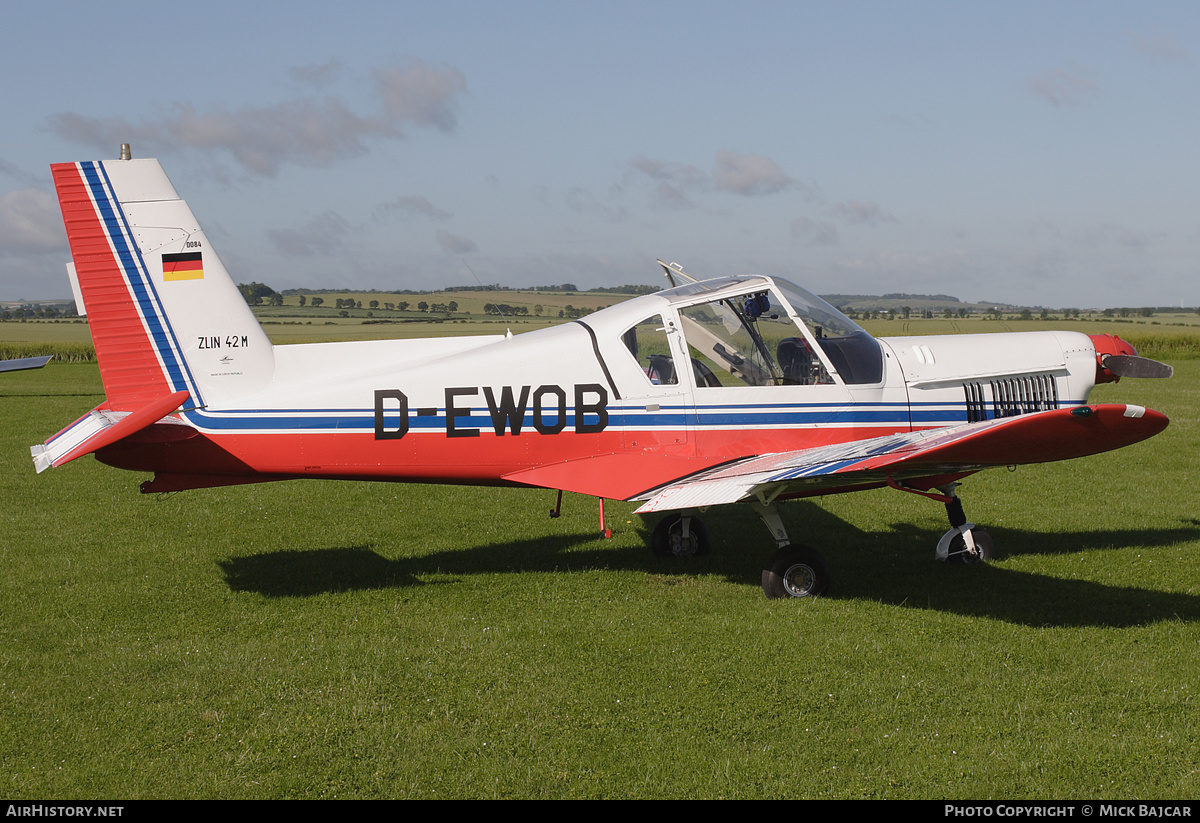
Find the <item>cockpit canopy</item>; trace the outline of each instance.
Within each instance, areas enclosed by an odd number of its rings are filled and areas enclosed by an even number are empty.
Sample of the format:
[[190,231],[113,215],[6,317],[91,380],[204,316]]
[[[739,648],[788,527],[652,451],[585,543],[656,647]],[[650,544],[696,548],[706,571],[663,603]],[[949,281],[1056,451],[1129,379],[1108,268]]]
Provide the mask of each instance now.
[[[883,378],[883,356],[879,345],[869,334],[826,301],[783,279],[747,276],[692,283],[661,293],[677,307],[698,387],[835,384],[834,374],[845,384],[878,384]],[[656,369],[665,372],[666,365],[660,356]]]

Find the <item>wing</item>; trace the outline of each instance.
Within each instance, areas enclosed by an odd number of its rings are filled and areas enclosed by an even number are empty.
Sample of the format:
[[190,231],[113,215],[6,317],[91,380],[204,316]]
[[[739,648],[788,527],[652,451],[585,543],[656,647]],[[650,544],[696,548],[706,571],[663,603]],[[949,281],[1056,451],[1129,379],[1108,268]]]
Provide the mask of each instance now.
[[671,481],[631,499],[647,502],[636,511],[641,513],[733,503],[759,495],[774,498],[781,494],[817,494],[850,488],[975,472],[983,468],[1064,460],[1116,449],[1151,437],[1167,427],[1166,415],[1138,406],[1112,404],[1059,409],[941,429],[911,432],[830,446],[745,458]]
[[52,356],[42,356],[4,360],[0,360],[0,372],[4,372],[42,368],[53,357]]

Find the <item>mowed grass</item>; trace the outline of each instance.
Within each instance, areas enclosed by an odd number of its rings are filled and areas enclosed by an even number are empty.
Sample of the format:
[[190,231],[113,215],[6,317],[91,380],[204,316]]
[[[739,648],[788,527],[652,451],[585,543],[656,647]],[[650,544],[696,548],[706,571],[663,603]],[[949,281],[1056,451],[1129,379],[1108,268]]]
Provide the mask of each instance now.
[[140,476],[105,467],[89,457],[36,476],[27,450],[103,399],[95,365],[53,363],[42,371],[5,374],[0,385],[0,481],[5,492],[0,646],[0,795],[27,798],[307,798],[398,797],[1193,798],[1200,795],[1200,736],[1196,716],[1200,677],[1200,522],[1197,518],[1200,360],[1182,360],[1172,381],[1127,381],[1097,388],[1094,401],[1141,403],[1171,415],[1172,427],[1147,443],[1084,460],[975,475],[961,489],[969,519],[988,525],[1001,557],[988,566],[950,566],[931,559],[946,516],[935,502],[887,490],[784,505],[791,536],[825,552],[835,578],[831,597],[809,602],[766,601],[759,587],[760,568],[773,543],[746,506],[708,511],[712,556],[684,563],[654,559],[643,544],[652,523],[632,514],[633,504],[607,503],[613,539],[601,540],[595,500],[567,495],[562,518],[549,519],[553,492],[308,481],[140,496]]

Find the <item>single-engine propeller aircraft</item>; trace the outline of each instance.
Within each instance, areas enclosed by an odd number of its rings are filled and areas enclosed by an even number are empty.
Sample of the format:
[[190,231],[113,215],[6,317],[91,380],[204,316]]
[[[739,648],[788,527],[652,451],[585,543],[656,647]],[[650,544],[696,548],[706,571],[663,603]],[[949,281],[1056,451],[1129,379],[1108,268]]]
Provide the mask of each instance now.
[[1119,337],[1055,331],[875,339],[827,302],[780,278],[751,275],[696,281],[674,264],[661,264],[673,287],[614,305],[579,320],[522,334],[272,346],[207,237],[155,159],[55,164],[52,169],[107,400],[32,450],[38,472],[93,452],[105,464],[155,475],[140,491],[161,492],[300,478],[525,486],[573,492],[600,498],[614,499],[642,502],[639,513],[667,512],[650,539],[659,555],[702,555],[709,546],[698,513],[712,506],[749,501],[779,545],[762,572],[767,597],[818,596],[830,586],[828,565],[815,550],[790,543],[777,508],[781,500],[883,487],[928,496],[946,505],[951,527],[937,545],[936,557],[986,560],[994,549],[988,534],[967,519],[955,490],[959,480],[981,469],[1075,458],[1127,446],[1164,430],[1168,418],[1138,405],[1086,403],[1093,385],[1126,377],[1170,376],[1170,367],[1141,357]]

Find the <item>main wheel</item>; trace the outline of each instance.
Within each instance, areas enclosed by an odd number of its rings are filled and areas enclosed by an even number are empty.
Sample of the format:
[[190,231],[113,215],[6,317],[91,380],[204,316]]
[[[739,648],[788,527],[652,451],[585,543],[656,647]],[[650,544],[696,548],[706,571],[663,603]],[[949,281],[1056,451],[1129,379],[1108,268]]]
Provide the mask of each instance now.
[[778,550],[765,565],[762,575],[762,588],[768,598],[813,597],[824,595],[828,592],[832,576],[824,559],[818,552],[805,546],[789,545]]
[[654,555],[661,557],[686,558],[708,555],[709,543],[706,530],[699,518],[690,517],[687,540],[683,537],[682,515],[675,514],[668,516],[659,522],[652,533],[651,546]]

